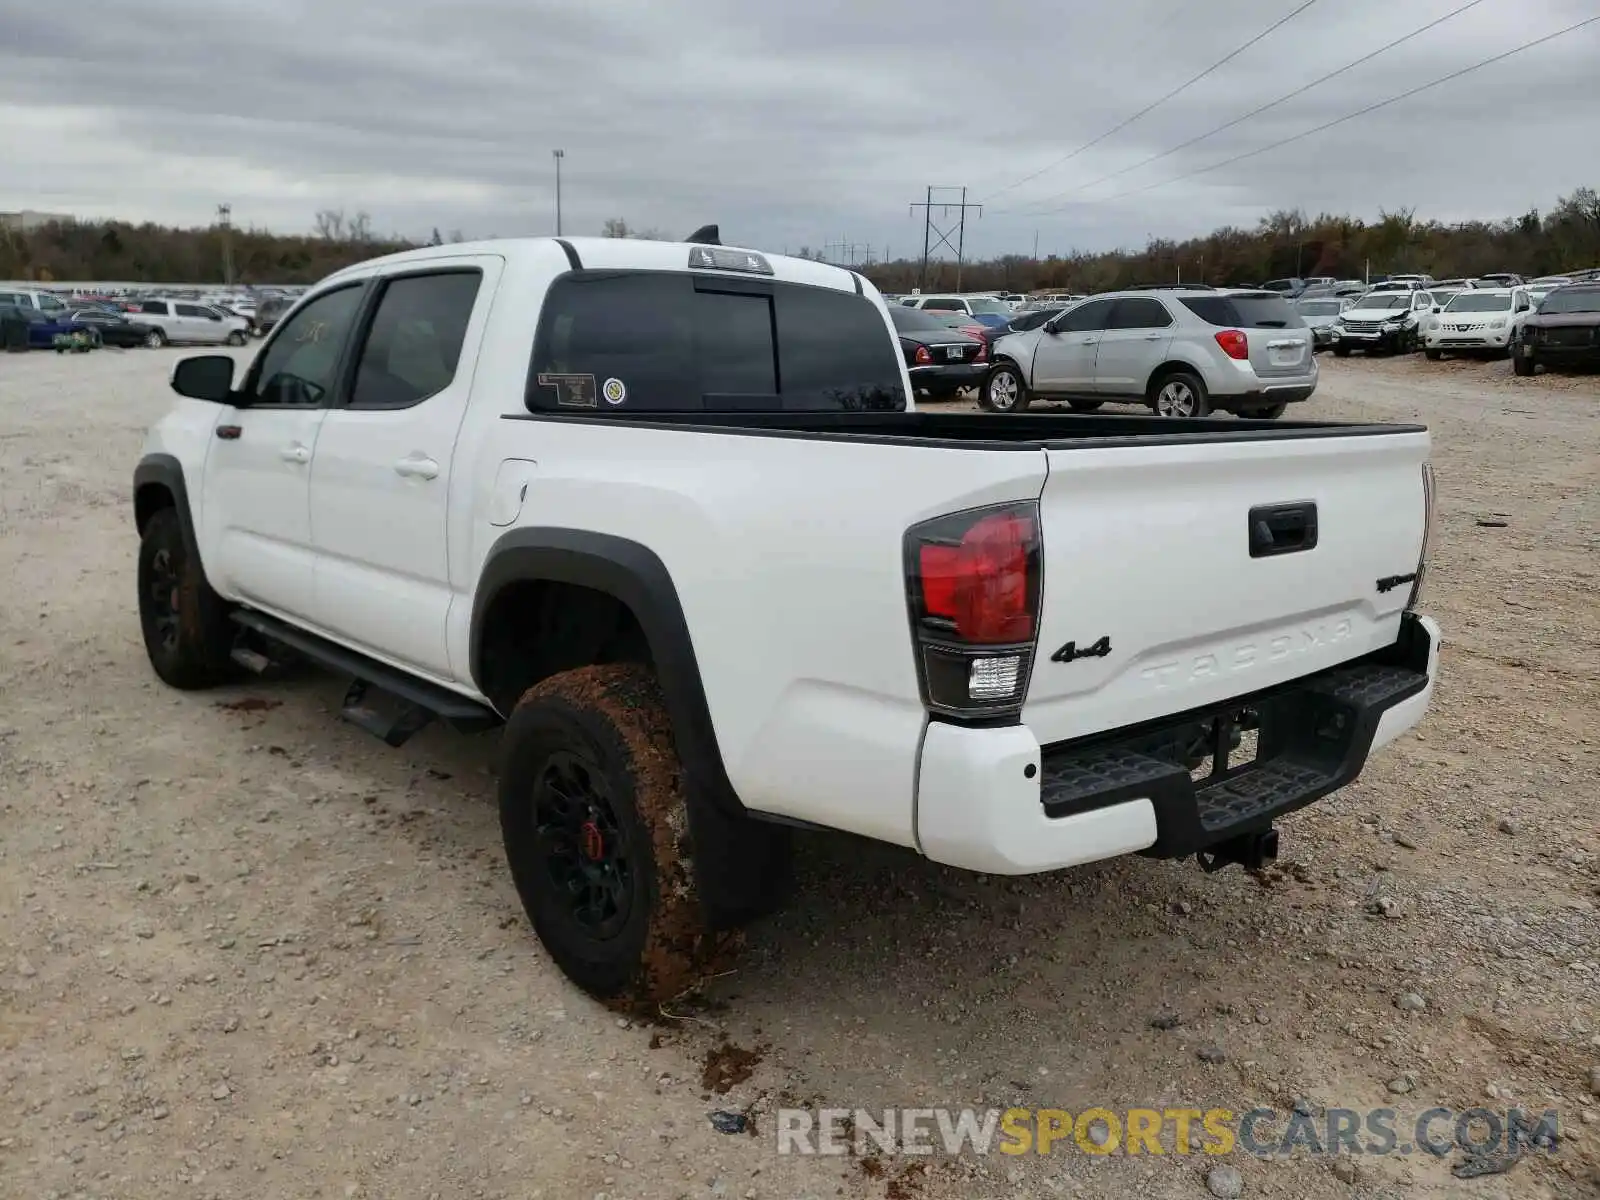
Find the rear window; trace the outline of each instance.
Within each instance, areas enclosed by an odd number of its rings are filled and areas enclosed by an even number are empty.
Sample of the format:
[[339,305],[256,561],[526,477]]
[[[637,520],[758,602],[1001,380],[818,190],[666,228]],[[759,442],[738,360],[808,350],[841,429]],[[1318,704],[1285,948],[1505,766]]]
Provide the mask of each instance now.
[[575,271],[557,279],[546,298],[536,337],[525,402],[530,410],[712,411],[767,410],[900,411],[906,407],[899,352],[877,307],[863,296],[803,285],[668,272]]
[[1284,296],[1269,292],[1258,292],[1232,296],[1185,296],[1179,298],[1181,303],[1199,318],[1214,326],[1246,328],[1283,328],[1304,324]]

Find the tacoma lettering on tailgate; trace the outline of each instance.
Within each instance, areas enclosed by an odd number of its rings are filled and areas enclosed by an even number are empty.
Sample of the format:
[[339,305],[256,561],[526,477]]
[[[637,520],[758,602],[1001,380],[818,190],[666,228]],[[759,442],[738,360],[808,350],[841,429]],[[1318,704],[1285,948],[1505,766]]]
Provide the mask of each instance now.
[[1202,654],[1189,659],[1174,659],[1144,668],[1139,674],[1158,691],[1187,686],[1221,676],[1243,674],[1262,664],[1277,664],[1319,648],[1333,645],[1352,636],[1351,621],[1346,620],[1305,628],[1295,633],[1280,634],[1267,640],[1242,643],[1227,650]]

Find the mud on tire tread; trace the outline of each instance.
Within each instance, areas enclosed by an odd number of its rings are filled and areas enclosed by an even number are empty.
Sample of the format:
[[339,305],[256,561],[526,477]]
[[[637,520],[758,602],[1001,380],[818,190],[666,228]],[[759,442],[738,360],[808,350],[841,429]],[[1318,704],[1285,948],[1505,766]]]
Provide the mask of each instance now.
[[[686,786],[665,701],[651,669],[634,663],[581,667],[548,678],[525,692],[511,713],[504,734],[499,789],[501,828],[508,860],[522,903],[544,946],[568,978],[590,994],[621,1010],[651,1011],[697,984],[721,951],[731,950],[731,939],[712,937],[695,884]],[[633,848],[633,896],[627,921],[614,937],[602,940],[586,934],[556,903],[534,829],[534,795],[545,761],[557,749],[588,755],[601,770],[610,789],[612,807]],[[649,856],[636,852],[648,845]]]
[[[165,684],[183,690],[200,690],[226,681],[238,673],[230,657],[235,630],[228,616],[228,604],[208,586],[201,564],[191,557],[177,510],[165,508],[152,515],[142,535],[138,558],[139,611],[141,628],[151,666]],[[156,614],[151,606],[152,573],[154,560],[163,551],[169,556],[178,579],[178,635],[175,647],[166,647],[156,629]]]

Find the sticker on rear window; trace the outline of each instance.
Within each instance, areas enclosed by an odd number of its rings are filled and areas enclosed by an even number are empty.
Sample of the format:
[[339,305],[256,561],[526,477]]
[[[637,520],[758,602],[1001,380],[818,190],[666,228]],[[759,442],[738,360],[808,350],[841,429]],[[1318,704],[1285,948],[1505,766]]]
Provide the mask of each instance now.
[[597,398],[595,378],[592,374],[564,373],[539,373],[538,382],[541,387],[555,388],[558,406],[597,409]]
[[620,379],[613,377],[607,379],[603,386],[603,394],[607,402],[612,405],[621,405],[626,400],[627,392],[625,385]]

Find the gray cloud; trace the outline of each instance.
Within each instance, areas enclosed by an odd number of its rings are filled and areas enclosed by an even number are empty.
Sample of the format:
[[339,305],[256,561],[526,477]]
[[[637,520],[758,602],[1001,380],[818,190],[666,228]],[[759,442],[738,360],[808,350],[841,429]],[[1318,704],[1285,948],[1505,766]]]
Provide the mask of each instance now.
[[1324,0],[1209,77],[1069,163],[1051,165],[1225,54],[1288,11],[1284,0],[1012,0],[981,6],[966,0],[608,0],[457,0],[448,6],[409,0],[300,0],[256,7],[178,0],[85,8],[0,0],[0,205],[199,224],[224,200],[242,223],[305,230],[319,207],[369,210],[378,228],[421,237],[433,226],[499,234],[550,232],[553,221],[552,147],[565,148],[564,207],[568,232],[596,231],[610,215],[680,233],[712,219],[733,239],[774,249],[846,239],[903,254],[921,247],[921,223],[906,210],[927,184],[963,184],[989,207],[967,230],[972,252],[1056,250],[1142,243],[1147,235],[1178,237],[1293,206],[1367,216],[1401,206],[1444,220],[1511,215],[1589,183],[1598,24],[1341,127],[1191,179],[1162,182],[1276,141],[1594,14],[1590,0],[1485,3],[1359,68],[1219,135],[1102,184],[1084,186],[1230,120],[1455,8],[1464,0]]

